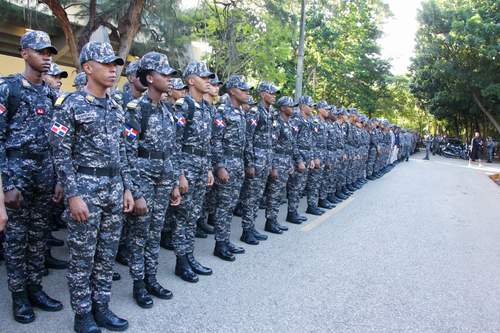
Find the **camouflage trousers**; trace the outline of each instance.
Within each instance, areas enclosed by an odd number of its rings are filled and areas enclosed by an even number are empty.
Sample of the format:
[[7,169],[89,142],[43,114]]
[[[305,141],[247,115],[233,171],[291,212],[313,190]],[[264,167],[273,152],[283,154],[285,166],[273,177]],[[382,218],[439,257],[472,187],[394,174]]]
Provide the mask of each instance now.
[[266,219],[271,220],[277,220],[278,215],[281,204],[282,196],[283,191],[286,189],[288,183],[290,183],[290,176],[288,168],[282,167],[284,168],[278,168],[278,176],[275,180],[271,177],[268,178],[267,188],[266,203],[266,209],[265,213]]
[[322,178],[324,173],[324,165],[321,165],[320,168],[309,169],[307,176],[306,190],[307,196],[307,203],[309,207],[317,207],[319,198],[320,187],[322,182]]
[[240,193],[244,178],[244,171],[243,160],[240,158],[231,158],[226,160],[226,169],[229,175],[229,179],[227,183],[222,183],[217,177],[215,184],[216,207],[215,216],[215,241],[230,241],[231,223],[234,209],[240,197]]
[[69,208],[65,212],[65,217],[68,222],[68,244],[70,256],[69,267],[67,274],[72,309],[78,314],[83,314],[91,311],[92,302],[104,305],[110,301],[114,260],[117,251],[123,220],[123,184],[120,176],[114,177],[97,177],[89,175],[77,174],[78,189],[80,196],[87,205],[90,214],[88,220],[84,222],[77,222],[70,217]]
[[157,272],[158,263],[160,248],[160,242],[162,229],[165,223],[165,217],[167,209],[169,206],[170,195],[175,183],[174,179],[152,179],[148,177],[143,177],[139,182],[148,210],[146,214],[142,216],[131,215],[127,216],[127,220],[129,227],[129,263],[130,273],[133,280],[143,280],[146,275],[151,276],[155,276]]
[[191,155],[193,158],[192,163],[189,163],[185,171],[185,175],[189,185],[188,191],[182,195],[182,200],[180,205],[172,208],[174,220],[172,238],[174,251],[177,256],[181,256],[194,252],[195,233],[197,220],[201,217],[207,186],[208,177],[206,165],[208,164],[205,158],[201,158],[195,155]]
[[366,174],[367,176],[371,176],[374,173],[375,163],[377,156],[377,149],[374,147],[370,147],[367,161],[366,168]]
[[288,201],[288,212],[296,212],[298,208],[300,200],[304,191],[308,174],[308,170],[301,172],[296,171],[287,178],[288,180],[286,185]]
[[14,158],[8,160],[8,167],[15,175],[14,184],[23,196],[22,208],[15,210],[8,208],[7,212],[9,219],[5,233],[5,256],[9,291],[14,292],[23,291],[27,285],[41,285],[43,272],[46,246],[46,239],[49,229],[52,204],[51,200],[55,184],[55,179],[52,162],[48,159],[40,163],[32,160],[25,160]]
[[347,176],[348,160],[346,156],[345,150],[341,150],[339,154],[339,161],[336,170],[336,179],[335,183],[337,191],[341,191],[342,188],[347,185]]
[[328,163],[323,169],[319,189],[319,199],[323,200],[327,198],[328,194],[334,192],[335,184],[335,176],[334,172],[335,168],[335,152],[330,153],[330,158]]
[[249,229],[254,227],[256,217],[259,209],[260,201],[263,196],[266,185],[271,169],[270,164],[265,166],[255,168],[256,172],[254,177],[245,177],[241,193],[242,199],[242,210],[243,208],[242,225],[243,229]]

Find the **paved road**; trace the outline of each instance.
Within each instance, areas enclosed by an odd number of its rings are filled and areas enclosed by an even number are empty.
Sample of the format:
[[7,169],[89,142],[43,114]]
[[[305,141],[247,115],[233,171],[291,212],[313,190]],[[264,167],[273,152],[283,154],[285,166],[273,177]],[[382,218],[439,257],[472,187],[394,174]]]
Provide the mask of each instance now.
[[[469,168],[465,162],[436,158],[430,161],[423,161],[416,155],[410,162],[399,166],[380,180],[368,184],[351,199],[329,213],[302,226],[293,226],[285,235],[271,236],[269,240],[256,247],[246,246],[247,253],[239,256],[234,263],[223,262],[211,255],[213,240],[198,241],[197,257],[216,271],[212,277],[202,277],[197,285],[188,284],[173,276],[174,258],[173,253],[162,250],[160,280],[174,291],[174,299],[167,301],[156,300],[154,309],[144,310],[135,305],[131,297],[131,281],[124,266],[117,267],[125,278],[114,285],[112,308],[130,321],[130,332],[500,332],[500,188],[487,178],[487,174],[498,169],[490,166]],[[37,322],[29,325],[16,324],[11,318],[9,297],[5,281],[5,265],[0,268],[0,332],[69,332],[72,328],[72,314],[70,310],[66,282],[62,272],[51,273],[45,280],[45,289],[65,302],[65,309],[62,313],[50,314],[37,311]],[[233,225],[233,240],[239,244],[239,218]]]

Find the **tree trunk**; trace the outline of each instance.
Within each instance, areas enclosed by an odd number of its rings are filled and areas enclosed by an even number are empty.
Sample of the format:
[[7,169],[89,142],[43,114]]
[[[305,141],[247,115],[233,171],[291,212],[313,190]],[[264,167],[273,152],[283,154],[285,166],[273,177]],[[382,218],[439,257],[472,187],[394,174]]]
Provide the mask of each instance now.
[[75,36],[70,22],[68,18],[67,14],[64,8],[58,0],[39,0],[39,2],[46,4],[58,20],[63,30],[65,36],[66,42],[69,48],[73,62],[75,68],[79,71],[81,70],[79,59],[79,54],[78,50]]
[[[119,19],[118,26],[118,30],[120,38],[120,42],[119,46],[118,55],[126,61],[128,55],[135,37],[141,26],[141,16],[145,2],[145,0],[131,0],[127,11],[125,15]],[[122,73],[123,68],[119,68],[117,74],[117,81]]]
[[481,102],[480,98],[477,92],[473,92],[473,98],[479,108],[485,115],[490,121],[494,126],[499,134],[500,134],[500,125],[498,122],[490,112],[485,108]]
[[301,11],[300,32],[300,36],[298,50],[297,71],[296,75],[295,96],[296,101],[301,97],[302,93],[303,69],[305,42],[305,19],[306,21],[305,12],[305,0],[301,0]]

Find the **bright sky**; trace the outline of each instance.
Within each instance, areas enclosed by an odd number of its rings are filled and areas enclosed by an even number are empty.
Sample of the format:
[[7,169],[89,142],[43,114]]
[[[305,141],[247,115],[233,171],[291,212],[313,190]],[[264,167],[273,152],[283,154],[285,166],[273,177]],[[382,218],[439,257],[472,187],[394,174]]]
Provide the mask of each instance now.
[[[390,59],[392,67],[393,74],[403,74],[407,72],[407,68],[410,63],[410,59],[414,53],[414,41],[417,28],[417,20],[416,22],[417,10],[420,8],[422,0],[385,0],[389,5],[393,15],[386,23],[383,27],[384,35],[380,41],[382,49],[382,57]],[[196,7],[200,2],[200,0],[182,0],[181,5],[184,8],[189,8]]]
[[410,58],[414,55],[415,36],[418,26],[416,21],[417,11],[421,6],[422,0],[385,0],[389,5],[393,15],[386,23],[383,28],[384,35],[380,41],[382,49],[382,57],[390,59],[392,66],[392,73],[397,74],[403,74],[407,72],[407,68],[410,63]]

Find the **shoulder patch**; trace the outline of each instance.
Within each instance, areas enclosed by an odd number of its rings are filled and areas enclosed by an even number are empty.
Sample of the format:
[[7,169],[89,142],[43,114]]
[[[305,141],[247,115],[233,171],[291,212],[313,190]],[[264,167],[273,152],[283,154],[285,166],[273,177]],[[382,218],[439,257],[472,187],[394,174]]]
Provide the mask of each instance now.
[[178,98],[180,99],[176,100],[175,105],[182,105],[184,102],[184,98]]
[[89,103],[93,103],[95,99],[95,97],[89,94],[87,94],[85,98]]
[[138,103],[136,101],[132,101],[127,104],[127,109],[133,110],[137,109]]
[[61,106],[68,95],[69,94],[62,94],[62,95],[58,97],[54,105],[57,106]]

